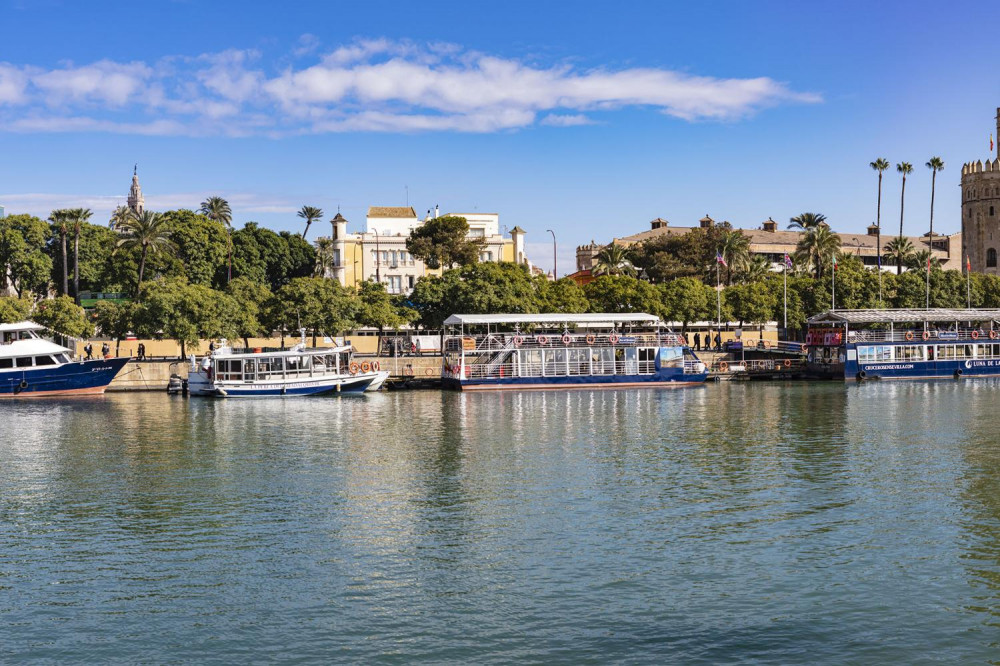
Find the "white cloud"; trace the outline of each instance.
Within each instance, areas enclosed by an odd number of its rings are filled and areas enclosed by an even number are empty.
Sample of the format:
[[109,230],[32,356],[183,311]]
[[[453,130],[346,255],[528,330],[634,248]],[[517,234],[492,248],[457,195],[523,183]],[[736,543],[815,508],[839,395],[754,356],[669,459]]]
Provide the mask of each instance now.
[[[51,70],[0,62],[0,129],[23,132],[97,131],[142,134],[228,135],[232,136],[361,131],[376,132],[458,131],[484,133],[518,129],[538,124],[559,127],[614,121],[604,117],[621,108],[640,107],[687,121],[734,120],[778,104],[820,102],[820,95],[794,91],[786,84],[767,77],[738,79],[699,76],[663,69],[646,68],[582,70],[563,64],[541,66],[466,50],[452,44],[425,44],[379,39],[363,40],[337,48],[304,67],[291,65],[278,72],[269,72],[257,51],[236,49],[190,57],[170,57],[153,63],[100,61],[80,66],[69,64]],[[320,44],[313,35],[303,35],[293,53],[305,57]]]

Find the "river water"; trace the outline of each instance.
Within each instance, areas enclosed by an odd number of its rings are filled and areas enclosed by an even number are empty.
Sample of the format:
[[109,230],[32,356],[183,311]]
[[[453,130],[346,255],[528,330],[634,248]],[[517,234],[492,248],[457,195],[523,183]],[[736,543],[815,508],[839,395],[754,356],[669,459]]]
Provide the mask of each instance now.
[[412,392],[337,399],[201,400],[154,394],[121,394],[76,401],[10,401],[0,406],[0,661],[124,662],[607,663],[719,662],[814,663],[988,663],[1000,660],[1000,442],[997,413],[1000,383],[988,380],[892,383],[719,384],[689,389],[467,394]]

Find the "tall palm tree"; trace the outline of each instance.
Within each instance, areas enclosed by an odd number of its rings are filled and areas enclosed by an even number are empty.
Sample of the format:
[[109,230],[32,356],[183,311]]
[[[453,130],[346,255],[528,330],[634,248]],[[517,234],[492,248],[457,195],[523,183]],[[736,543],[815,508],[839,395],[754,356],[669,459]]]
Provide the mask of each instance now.
[[761,255],[753,255],[740,274],[740,281],[747,283],[751,283],[760,281],[766,278],[771,272],[771,262],[765,257]]
[[750,261],[750,237],[737,230],[723,230],[720,235],[718,251],[726,263],[726,286],[732,285],[733,271],[738,273],[745,270]]
[[841,250],[841,238],[824,223],[806,230],[796,248],[796,264],[812,266],[816,279],[821,279],[826,269],[832,262],[833,256]]
[[610,245],[604,247],[596,256],[596,265],[594,271],[594,275],[625,275],[634,276],[636,272],[632,262],[632,254],[629,248],[612,242]]
[[92,216],[92,210],[83,208],[76,208],[68,211],[68,216],[70,217],[73,228],[74,236],[74,297],[77,305],[80,305],[79,286],[80,282],[79,265],[79,243],[82,226],[89,221]]
[[71,223],[71,218],[67,209],[59,209],[51,212],[49,219],[55,229],[59,234],[61,242],[62,264],[62,295],[68,295],[68,263],[67,240]]
[[226,227],[227,233],[227,283],[231,281],[232,263],[232,241],[231,230],[232,214],[230,206],[227,200],[219,196],[212,196],[201,203],[200,209],[200,213],[212,220],[221,223]]
[[923,249],[911,253],[906,260],[906,265],[909,270],[926,270],[927,264],[929,258],[931,269],[938,269],[941,267],[940,260],[928,249]]
[[157,213],[145,210],[139,215],[132,214],[122,227],[123,236],[116,242],[116,250],[122,248],[128,249],[139,248],[141,251],[136,292],[137,299],[140,294],[146,260],[149,253],[164,252],[168,253],[176,250],[176,246],[170,238],[170,233],[166,226],[166,219]]
[[930,218],[930,233],[929,237],[933,244],[933,224],[934,204],[936,180],[936,173],[945,167],[945,163],[940,157],[934,156],[925,165],[932,170],[932,192]]
[[334,266],[334,244],[332,238],[320,237],[316,243],[317,247],[314,271],[314,276],[319,277],[327,277],[332,274]]
[[907,238],[900,236],[888,242],[884,247],[885,259],[896,262],[898,269],[910,260],[915,251],[915,249],[911,241]]
[[[912,173],[913,168],[911,164],[906,162],[897,163],[897,172],[902,173],[901,205],[900,218],[900,225],[899,238],[903,239],[903,221],[905,197],[905,184],[907,174]],[[897,257],[897,274],[901,274],[903,265],[902,257]]]
[[322,218],[323,212],[321,208],[310,206],[303,206],[297,214],[298,216],[306,221],[306,226],[304,231],[302,237],[305,238],[312,223]]
[[126,206],[119,205],[115,208],[110,217],[109,224],[109,228],[113,230],[117,230],[126,222],[132,211]]
[[[891,167],[887,159],[881,157],[870,163],[870,167],[878,172],[877,216],[876,225],[876,247],[881,249],[880,226],[881,189],[883,172]],[[881,264],[879,266],[880,293],[881,295]]]
[[825,215],[817,213],[806,212],[791,218],[788,229],[795,229],[804,230],[816,227],[827,222]]

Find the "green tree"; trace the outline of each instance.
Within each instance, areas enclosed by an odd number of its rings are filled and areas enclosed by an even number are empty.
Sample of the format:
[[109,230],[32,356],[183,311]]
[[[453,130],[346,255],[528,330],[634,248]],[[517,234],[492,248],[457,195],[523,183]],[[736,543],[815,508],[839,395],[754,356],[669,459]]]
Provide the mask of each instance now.
[[316,258],[314,246],[298,234],[294,234],[284,230],[278,235],[285,243],[288,260],[284,275],[279,278],[284,280],[283,284],[296,277],[309,277],[313,275]]
[[305,238],[312,223],[316,222],[322,218],[323,212],[321,208],[310,206],[303,206],[297,213],[298,216],[306,221],[306,226],[302,236],[303,240]]
[[709,321],[715,318],[716,295],[714,289],[706,285],[700,280],[690,277],[683,277],[664,284],[660,287],[662,295],[663,313],[666,320],[671,321],[678,321],[682,323],[682,332],[686,333],[689,323],[697,321]]
[[724,292],[724,299],[731,309],[733,314],[741,323],[758,324],[762,327],[772,316],[777,305],[774,293],[764,283],[758,282],[727,287]]
[[332,239],[328,237],[319,237],[316,242],[316,259],[314,273],[315,277],[330,277],[333,273],[334,265],[334,244]]
[[359,302],[355,291],[342,286],[335,280],[325,278],[303,277],[294,278],[275,293],[273,310],[276,321],[283,330],[296,330],[300,328],[311,329],[314,347],[321,331],[331,336],[356,327],[359,307]]
[[116,249],[138,250],[140,254],[140,259],[138,267],[138,276],[135,293],[137,298],[141,292],[143,276],[148,254],[164,253],[169,254],[176,251],[176,247],[170,237],[170,233],[166,226],[166,220],[158,214],[151,211],[143,211],[142,215],[132,215],[121,227],[122,237],[116,242]]
[[112,230],[119,230],[121,227],[131,215],[131,210],[126,206],[119,205],[111,213],[109,220],[108,228]]
[[738,230],[724,229],[721,234],[718,251],[726,263],[726,274],[725,285],[732,284],[733,272],[739,273],[745,270],[750,261],[750,238]]
[[613,242],[600,250],[596,257],[596,264],[593,273],[595,275],[617,275],[636,276],[636,271],[632,261],[632,254],[631,249]]
[[52,262],[45,252],[46,242],[50,233],[50,227],[43,221],[30,215],[11,215],[0,219],[0,291],[12,287],[19,298],[31,292],[41,295],[47,294],[49,276],[52,271]]
[[668,233],[659,235],[630,247],[634,266],[643,271],[644,277],[655,283],[662,283],[681,277],[696,277],[705,280],[710,285],[715,285],[716,254],[722,243],[722,239],[725,234],[732,233],[730,229],[717,225],[696,228],[684,233],[674,234]]
[[229,203],[223,198],[219,196],[212,196],[201,203],[200,209],[200,213],[212,221],[223,224],[226,230],[227,252],[227,271],[226,284],[232,279],[232,213]]
[[37,303],[31,317],[34,322],[61,335],[74,338],[82,338],[91,336],[94,330],[93,326],[87,318],[83,309],[75,304],[71,297],[63,295],[49,300],[44,300]]
[[766,278],[771,273],[771,263],[766,257],[759,255],[753,255],[746,264],[744,268],[739,275],[739,280],[743,282],[757,282]]
[[940,157],[934,156],[926,163],[927,167],[932,170],[932,187],[930,215],[930,227],[929,229],[931,242],[933,242],[933,227],[934,205],[936,182],[936,176],[937,172],[943,170],[945,166],[944,162]]
[[360,302],[356,320],[361,326],[376,328],[381,332],[385,328],[396,328],[408,322],[402,316],[392,296],[387,292],[384,284],[368,280],[361,282],[358,297]]
[[440,276],[424,276],[419,279],[408,302],[419,314],[419,322],[425,327],[440,328],[447,317],[454,313],[470,314],[493,313],[534,313],[539,311],[539,298],[532,279],[526,266],[508,262],[484,262],[446,271]]
[[166,212],[161,214],[164,226],[175,248],[172,254],[174,265],[164,267],[168,276],[184,276],[189,283],[222,287],[228,282],[227,258],[229,254],[229,233],[223,222],[215,220],[189,210],[180,209]]
[[28,319],[33,309],[33,302],[27,298],[20,298],[4,297],[0,296],[0,323],[17,323]]
[[424,262],[427,267],[433,269],[470,265],[478,262],[479,255],[485,240],[469,238],[469,226],[465,217],[453,216],[444,216],[429,220],[412,230],[406,241],[406,250],[416,258]]
[[[88,290],[115,291],[121,286],[117,274],[122,268],[119,264],[123,258],[119,258],[115,263],[110,260],[118,235],[107,227],[84,222],[79,225],[79,233],[74,242],[74,280],[76,293]],[[51,237],[46,247],[46,254],[51,258],[53,267],[50,274],[53,284],[58,283],[63,271],[62,260],[57,237]]]
[[588,311],[589,303],[583,289],[570,278],[564,278],[557,280],[549,280],[544,276],[538,275],[533,278],[538,301],[539,312],[554,313],[583,313]]
[[[899,239],[904,239],[903,228],[905,193],[906,176],[913,171],[912,165],[907,162],[902,162],[897,164],[897,170],[902,176],[901,201],[900,222]],[[901,256],[897,258],[897,274],[902,273],[903,264],[903,260]]]
[[190,284],[183,278],[151,280],[144,292],[144,299],[136,314],[137,323],[140,333],[160,339],[164,337],[177,341],[181,347],[181,359],[186,355],[186,344],[196,345],[201,339],[234,338],[238,335],[239,306],[235,299],[228,295],[203,285]]
[[641,312],[666,317],[663,295],[655,285],[626,275],[601,275],[583,288],[590,303],[591,312],[614,313],[637,313]]
[[814,228],[826,223],[826,218],[824,214],[807,212],[791,218],[788,229],[793,229],[806,230]]
[[920,250],[915,250],[906,257],[905,262],[906,266],[909,270],[926,271],[929,260],[931,270],[941,270],[941,265],[940,260],[928,249],[922,249]]
[[237,315],[235,323],[239,336],[243,339],[245,347],[250,347],[249,338],[265,336],[270,332],[267,320],[266,306],[274,296],[268,287],[247,277],[240,277],[231,281],[226,287],[225,293],[233,298],[237,305]]
[[885,253],[884,257],[889,261],[895,262],[899,271],[901,272],[901,267],[910,261],[915,249],[911,241],[904,237],[900,236],[891,240],[886,244],[884,249]]
[[116,342],[115,355],[118,356],[120,352],[120,342],[130,334],[135,328],[135,318],[137,306],[131,302],[118,302],[110,300],[100,300],[95,305],[92,318],[98,330],[105,336],[113,338]]
[[821,224],[807,229],[798,243],[795,255],[796,265],[811,266],[817,280],[822,279],[826,268],[830,265],[835,254],[840,251],[841,243],[840,236],[832,231],[827,225]]

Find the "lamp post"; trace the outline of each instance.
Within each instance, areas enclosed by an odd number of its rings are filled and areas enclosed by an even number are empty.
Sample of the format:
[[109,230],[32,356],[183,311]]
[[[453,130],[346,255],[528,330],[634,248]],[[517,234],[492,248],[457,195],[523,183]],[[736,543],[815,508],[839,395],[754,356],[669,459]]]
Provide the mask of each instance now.
[[557,268],[557,250],[556,237],[554,231],[550,229],[546,230],[551,234],[553,239],[553,279],[556,280],[558,279]]
[[376,282],[379,283],[381,282],[380,277],[380,250],[379,237],[377,229],[372,229],[375,235],[376,245]]

